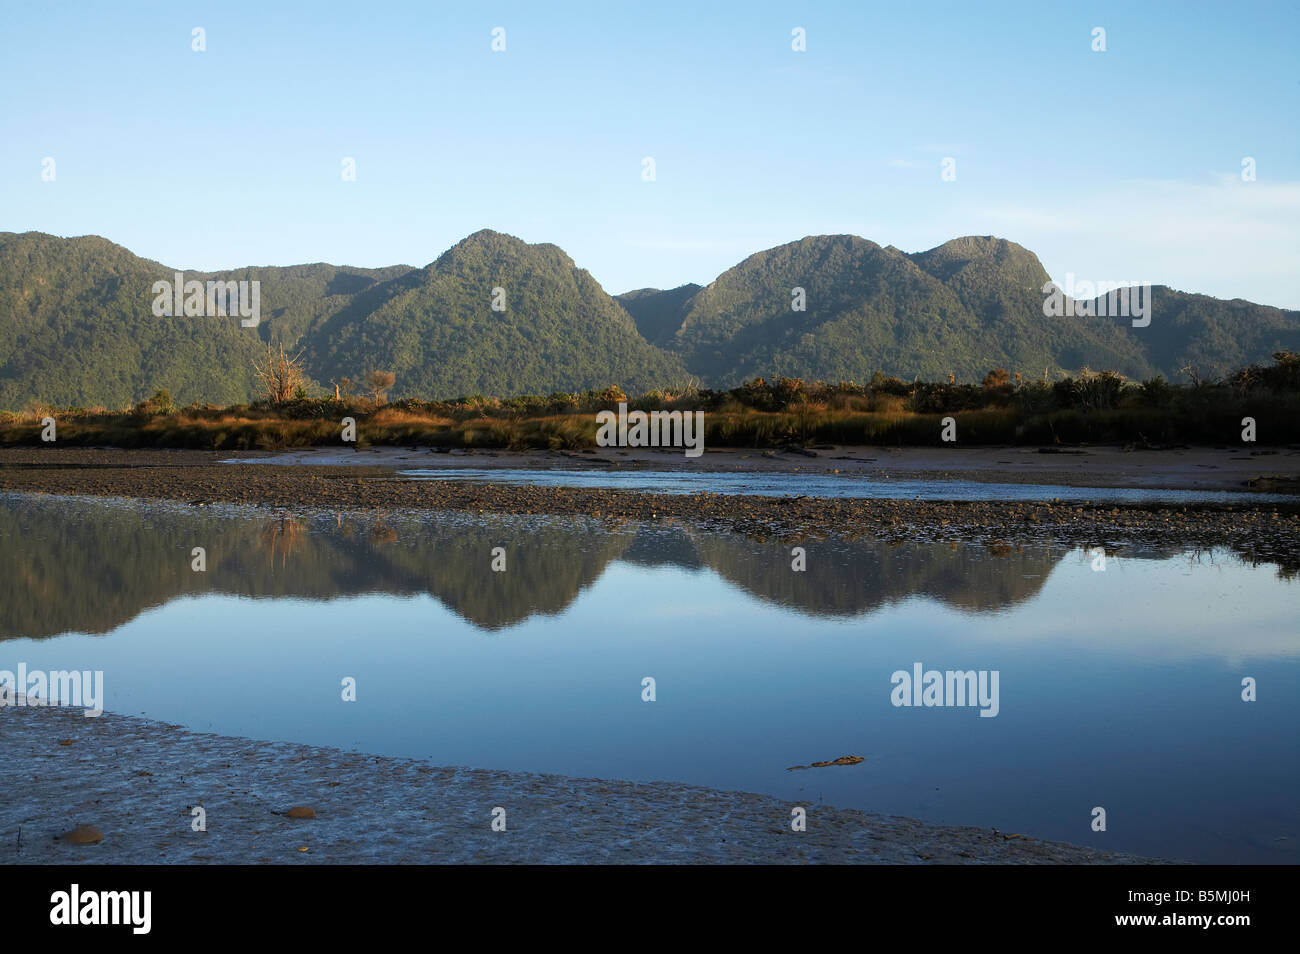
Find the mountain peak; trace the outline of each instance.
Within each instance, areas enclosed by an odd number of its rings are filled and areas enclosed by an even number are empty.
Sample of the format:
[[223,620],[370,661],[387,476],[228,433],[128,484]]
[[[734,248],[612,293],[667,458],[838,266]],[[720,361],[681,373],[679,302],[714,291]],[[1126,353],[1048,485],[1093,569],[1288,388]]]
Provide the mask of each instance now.
[[947,282],[964,272],[980,272],[978,283],[986,285],[995,282],[1006,281],[1018,286],[1039,287],[1049,279],[1046,271],[1035,254],[1017,243],[991,235],[958,237],[931,249],[907,256],[922,269],[942,281]]
[[517,237],[510,234],[497,231],[490,228],[482,228],[468,235],[455,244],[460,245],[473,244],[479,242],[507,241],[519,244],[527,244]]
[[[1125,320],[1053,320],[1043,315],[1044,268],[1032,251],[996,235],[963,236],[911,255],[851,234],[814,234],[755,254],[722,273],[707,288],[639,289],[613,299],[560,248],[483,228],[461,240],[424,268],[250,267],[210,274],[260,281],[265,324],[269,336],[301,351],[314,382],[359,378],[378,368],[397,374],[397,393],[423,397],[586,390],[617,383],[632,391],[675,384],[692,375],[708,387],[729,386],[757,376],[864,381],[878,370],[904,377],[980,379],[990,369],[1071,371],[1087,365],[1142,379],[1158,372],[1172,380],[1189,363],[1212,375],[1262,361],[1279,350],[1300,350],[1300,313],[1154,287],[1151,329],[1136,333]],[[126,406],[164,387],[180,401],[242,403],[258,392],[253,368],[266,339],[234,322],[200,318],[160,321],[151,312],[153,284],[175,272],[96,235],[67,238],[29,232],[0,234],[0,408],[38,400],[64,405]]]
[[487,255],[500,259],[518,259],[533,256],[564,267],[575,268],[574,262],[562,249],[551,243],[531,244],[513,235],[485,228],[466,236],[441,255],[434,264],[443,264]]

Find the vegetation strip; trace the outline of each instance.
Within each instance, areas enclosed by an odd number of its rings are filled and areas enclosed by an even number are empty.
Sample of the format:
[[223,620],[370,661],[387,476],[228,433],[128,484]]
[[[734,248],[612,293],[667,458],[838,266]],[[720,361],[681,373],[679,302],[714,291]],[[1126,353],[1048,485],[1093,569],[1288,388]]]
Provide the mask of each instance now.
[[[0,412],[0,444],[37,445],[50,441],[46,421],[57,423],[57,444],[79,446],[168,447],[239,450],[341,445],[346,418],[356,422],[354,445],[416,445],[433,447],[582,449],[597,447],[598,413],[620,411],[703,412],[705,447],[779,447],[816,443],[915,446],[1111,443],[1146,448],[1182,443],[1276,445],[1300,442],[1300,354],[1280,351],[1270,366],[1249,366],[1219,381],[1194,379],[1188,386],[1175,386],[1158,377],[1136,384],[1113,372],[1083,372],[1057,381],[1025,380],[1000,368],[990,371],[980,385],[900,380],[877,372],[869,384],[808,382],[795,378],[755,379],[730,390],[687,388],[651,391],[632,398],[615,385],[604,390],[509,398],[464,397],[453,401],[403,400],[386,404],[383,385],[391,385],[392,373],[375,372],[373,397],[309,397],[302,369],[282,353],[258,365],[267,398],[249,405],[178,407],[166,390],[121,411],[30,403],[23,412]],[[949,419],[951,441],[943,436]]]

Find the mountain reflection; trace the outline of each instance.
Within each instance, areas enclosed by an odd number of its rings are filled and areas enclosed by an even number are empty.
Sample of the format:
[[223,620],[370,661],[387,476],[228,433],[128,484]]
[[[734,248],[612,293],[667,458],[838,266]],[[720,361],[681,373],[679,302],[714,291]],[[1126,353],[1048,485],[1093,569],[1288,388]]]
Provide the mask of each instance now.
[[[394,513],[302,514],[64,498],[0,496],[0,569],[8,585],[0,609],[0,639],[110,632],[145,611],[181,597],[217,593],[255,599],[280,598],[323,600],[367,594],[429,595],[481,630],[501,630],[534,616],[561,613],[614,562],[713,574],[756,598],[812,616],[854,617],[916,596],[967,612],[992,613],[1032,598],[1071,548],[1065,546],[959,543],[901,543],[838,539],[805,541],[807,570],[792,571],[792,543],[702,531],[671,523],[610,525],[592,519]],[[1129,558],[1167,558],[1181,550],[1128,550]],[[206,572],[191,568],[193,548],[205,548]],[[505,572],[492,570],[494,547],[504,550]]]

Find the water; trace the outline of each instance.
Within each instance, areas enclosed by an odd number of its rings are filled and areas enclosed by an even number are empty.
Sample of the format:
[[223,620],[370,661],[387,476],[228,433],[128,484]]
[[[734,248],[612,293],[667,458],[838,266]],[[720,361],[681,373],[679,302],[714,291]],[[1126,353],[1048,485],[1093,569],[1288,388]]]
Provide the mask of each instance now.
[[1162,502],[1176,504],[1268,502],[1297,502],[1300,496],[1230,491],[1174,490],[1154,488],[1103,488],[1056,485],[991,483],[959,480],[895,480],[849,474],[829,474],[765,472],[613,471],[505,468],[477,469],[459,468],[407,469],[399,472],[400,477],[411,480],[453,481],[462,480],[500,484],[615,489],[676,494],[709,492],[725,494],[939,500],[1047,501],[1146,504]]
[[[641,780],[671,780],[775,794],[796,804],[829,803],[1152,855],[1206,862],[1296,863],[1300,850],[1300,646],[1297,585],[1272,565],[1250,566],[1227,551],[1137,549],[1110,555],[1103,573],[1082,550],[1048,546],[806,541],[808,571],[793,573],[788,545],[671,525],[605,524],[583,519],[309,514],[0,495],[0,669],[103,669],[107,708],[219,733],[335,746],[447,764]],[[894,707],[890,675],[916,662],[928,668],[999,671],[999,715],[982,719],[975,708]],[[846,755],[864,756],[861,765],[787,772],[787,768]],[[1089,830],[1094,806],[1108,811],[1108,832]],[[194,546],[207,548],[207,572],[189,569]],[[1259,702],[1241,701],[1242,678],[1257,680]],[[357,702],[341,702],[340,681],[357,679]],[[490,571],[492,547],[506,550],[507,572]],[[656,679],[657,701],[642,702],[642,678]]]

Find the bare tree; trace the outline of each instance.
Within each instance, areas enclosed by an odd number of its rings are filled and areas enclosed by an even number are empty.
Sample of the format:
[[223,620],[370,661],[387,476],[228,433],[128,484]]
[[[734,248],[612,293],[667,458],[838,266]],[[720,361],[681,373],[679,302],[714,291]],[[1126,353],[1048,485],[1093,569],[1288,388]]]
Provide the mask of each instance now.
[[264,387],[267,397],[273,403],[283,403],[293,398],[300,389],[304,387],[307,379],[306,374],[301,362],[302,352],[295,355],[285,354],[282,341],[277,350],[268,342],[265,359],[254,362],[255,375]]
[[386,393],[395,384],[395,376],[393,372],[376,370],[370,373],[366,379],[367,388],[374,394],[376,405],[384,402]]

